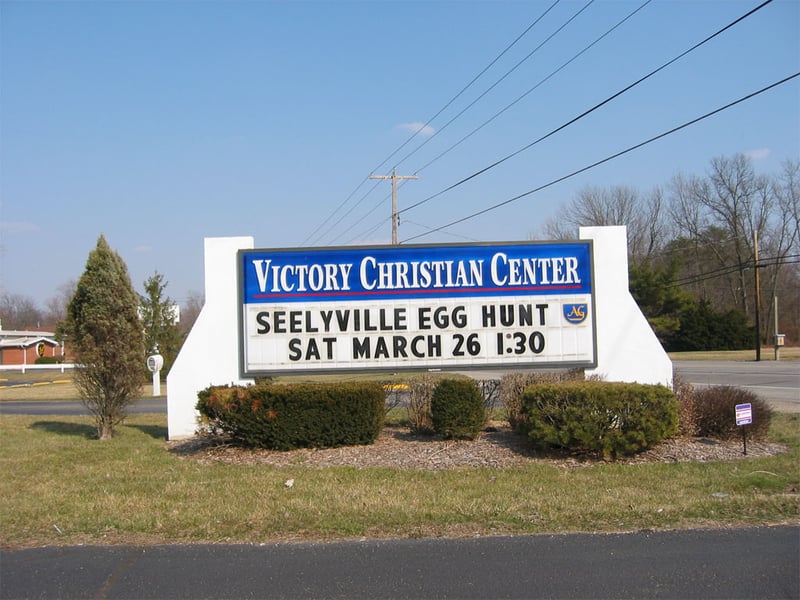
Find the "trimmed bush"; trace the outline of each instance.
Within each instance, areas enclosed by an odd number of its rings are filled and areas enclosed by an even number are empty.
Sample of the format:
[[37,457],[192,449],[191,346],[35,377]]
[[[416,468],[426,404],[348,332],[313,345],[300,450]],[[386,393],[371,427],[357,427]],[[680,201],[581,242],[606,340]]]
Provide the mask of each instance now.
[[44,356],[42,357],[37,357],[35,361],[36,365],[44,364],[49,365],[58,364],[62,363],[60,357],[56,357],[52,356],[48,357]]
[[443,379],[437,383],[431,398],[431,419],[434,432],[449,438],[459,438],[476,439],[487,420],[483,396],[476,382],[470,379]]
[[673,393],[664,386],[593,381],[581,382],[568,382],[531,386],[525,391],[520,417],[515,430],[528,436],[536,447],[543,448],[560,448],[593,454],[608,460],[643,451],[677,432],[678,406]]
[[746,426],[748,435],[755,439],[765,438],[770,426],[772,414],[772,410],[766,402],[750,391],[739,388],[727,386],[715,386],[693,391],[693,418],[695,425],[695,435],[723,439],[729,439],[742,435],[741,426],[737,426],[735,420],[735,405],[748,403],[752,404],[753,423]]
[[227,434],[236,442],[247,446],[283,450],[305,447],[329,447],[372,444],[377,438],[384,423],[385,391],[379,383],[350,383],[346,384],[305,384],[283,385],[270,384],[245,387],[211,387],[198,393],[197,409],[207,420],[210,430]]

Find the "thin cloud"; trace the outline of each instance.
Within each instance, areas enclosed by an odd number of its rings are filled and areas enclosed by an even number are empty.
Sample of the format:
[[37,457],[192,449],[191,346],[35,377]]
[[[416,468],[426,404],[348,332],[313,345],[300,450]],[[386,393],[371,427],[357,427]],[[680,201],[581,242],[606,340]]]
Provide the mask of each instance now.
[[748,151],[744,153],[746,157],[753,161],[762,160],[768,158],[771,152],[769,148],[761,148]]
[[419,122],[413,122],[409,123],[405,123],[398,125],[399,128],[412,133],[426,137],[430,137],[436,133],[436,130],[432,127],[423,123]]
[[20,234],[37,233],[41,232],[41,228],[37,225],[33,223],[25,222],[0,221],[0,231],[10,234]]
[[138,254],[144,254],[152,252],[153,248],[149,245],[141,245],[134,248],[134,252]]

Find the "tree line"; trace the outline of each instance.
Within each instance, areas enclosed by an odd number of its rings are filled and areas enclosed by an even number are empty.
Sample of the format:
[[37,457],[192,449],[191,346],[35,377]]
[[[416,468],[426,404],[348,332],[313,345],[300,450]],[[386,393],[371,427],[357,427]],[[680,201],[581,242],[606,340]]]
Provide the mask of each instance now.
[[[751,159],[741,154],[713,159],[705,175],[676,175],[670,182],[645,194],[628,186],[585,187],[543,226],[542,237],[549,239],[573,239],[579,226],[627,225],[630,283],[634,296],[667,350],[733,349],[752,348],[755,344],[756,312],[758,316],[758,341],[772,344],[777,299],[779,321],[778,332],[786,335],[786,344],[800,344],[800,160],[786,160],[777,174],[756,174]],[[201,294],[194,292],[180,308],[180,320],[175,330],[159,326],[172,302],[166,294],[167,280],[157,272],[145,281],[139,299],[149,350],[157,342],[168,367],[203,305]],[[42,309],[28,296],[3,291],[0,295],[0,321],[5,330],[35,329],[53,331],[66,316],[66,309],[76,290],[76,280],[63,283]]]
[[[629,187],[586,188],[545,225],[545,233],[554,240],[573,237],[576,226],[627,225],[630,289],[667,350],[737,349],[757,346],[767,341],[775,298],[783,298],[783,329],[791,343],[797,343],[800,299],[800,161],[787,161],[778,175],[757,175],[747,156],[715,158],[706,176],[676,176],[665,189],[658,188],[645,197]],[[53,324],[57,339],[67,340],[75,357],[75,381],[85,406],[94,414],[99,439],[111,439],[114,427],[125,418],[125,408],[139,392],[145,377],[145,356],[156,351],[164,357],[163,375],[167,374],[202,304],[189,308],[181,331],[174,303],[165,293],[167,282],[158,271],[144,282],[144,294],[135,293],[125,263],[101,234],[79,280],[63,285],[42,313],[27,297],[4,293],[0,297],[0,316],[6,329],[40,329],[42,324]]]
[[773,343],[777,303],[779,324],[777,333],[785,334],[787,345],[800,343],[800,160],[786,160],[777,174],[757,174],[749,157],[740,154],[712,159],[705,176],[676,175],[668,184],[644,194],[625,185],[606,188],[586,187],[543,226],[545,235],[553,240],[574,238],[578,226],[627,225],[631,291],[665,347],[672,351],[752,348]]
[[[168,283],[164,275],[157,271],[142,283],[143,294],[137,294],[138,309],[145,333],[145,344],[149,352],[156,344],[165,359],[164,373],[167,373],[182,343],[200,312],[204,302],[202,294],[192,291],[185,302],[179,305],[165,293]],[[57,332],[59,324],[67,317],[67,309],[76,291],[77,281],[71,280],[58,287],[57,293],[45,303],[45,308],[40,308],[30,297],[20,294],[8,292],[0,293],[0,323],[4,330],[41,331]]]

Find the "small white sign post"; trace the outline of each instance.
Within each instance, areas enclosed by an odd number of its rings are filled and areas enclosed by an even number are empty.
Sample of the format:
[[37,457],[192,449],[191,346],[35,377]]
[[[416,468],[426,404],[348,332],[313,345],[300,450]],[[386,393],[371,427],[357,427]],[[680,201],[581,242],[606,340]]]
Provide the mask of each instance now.
[[741,427],[743,440],[743,454],[747,455],[746,438],[746,425],[752,424],[753,420],[751,403],[743,403],[735,406],[735,411],[736,425]]
[[161,392],[160,389],[160,371],[163,366],[163,357],[157,353],[157,348],[155,348],[156,353],[147,357],[147,361],[146,361],[148,369],[153,373],[152,378],[153,390],[152,395],[153,397],[160,396]]

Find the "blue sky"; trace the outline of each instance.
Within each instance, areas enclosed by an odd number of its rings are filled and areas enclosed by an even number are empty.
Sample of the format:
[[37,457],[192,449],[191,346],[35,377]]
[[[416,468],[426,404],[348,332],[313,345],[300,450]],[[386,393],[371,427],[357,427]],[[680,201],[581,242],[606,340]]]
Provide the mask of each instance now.
[[[43,306],[62,284],[80,276],[101,232],[127,263],[136,290],[157,270],[167,278],[167,294],[178,301],[203,288],[203,238],[251,234],[261,248],[390,242],[390,182],[367,180],[370,173],[420,176],[399,188],[400,208],[420,202],[541,137],[652,71],[760,4],[756,1],[653,1],[552,77],[548,76],[645,2],[595,0],[539,50],[531,52],[586,5],[586,1],[470,2],[167,2],[0,2],[0,289],[31,297]],[[573,125],[468,182],[401,215],[401,242],[527,191],[661,133],[800,71],[800,1],[776,0],[741,23]],[[703,175],[713,157],[741,152],[750,155],[758,172],[777,173],[783,160],[800,158],[800,78],[790,82],[673,135],[509,205],[442,231],[414,239],[414,243],[521,240],[536,236],[543,223],[585,186],[630,185],[646,193],[679,173]],[[425,129],[387,162],[390,156],[550,7],[546,15]],[[428,163],[532,88],[536,88],[456,148]],[[445,125],[495,83],[493,88],[449,125]]]

